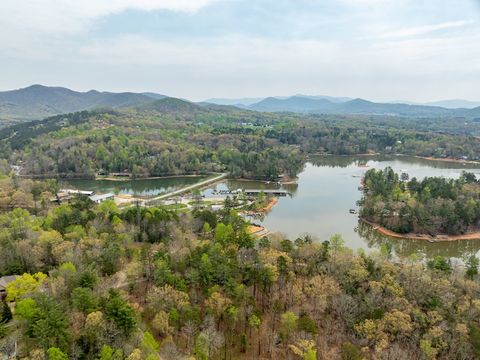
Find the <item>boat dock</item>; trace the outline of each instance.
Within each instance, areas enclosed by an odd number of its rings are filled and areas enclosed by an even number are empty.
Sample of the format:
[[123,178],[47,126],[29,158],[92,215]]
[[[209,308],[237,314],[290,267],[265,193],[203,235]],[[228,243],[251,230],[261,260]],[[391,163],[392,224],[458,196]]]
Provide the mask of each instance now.
[[260,193],[264,193],[266,195],[281,196],[285,196],[290,195],[289,191],[277,189],[279,190],[264,189],[266,190],[258,189],[246,189],[243,191],[245,195],[251,196],[256,196],[260,194]]
[[238,195],[243,194],[249,196],[257,196],[261,193],[266,194],[264,195],[281,196],[285,196],[290,195],[290,192],[283,190],[277,189],[279,190],[271,189],[238,189],[236,190],[220,190],[218,191],[214,190],[213,193],[215,195]]

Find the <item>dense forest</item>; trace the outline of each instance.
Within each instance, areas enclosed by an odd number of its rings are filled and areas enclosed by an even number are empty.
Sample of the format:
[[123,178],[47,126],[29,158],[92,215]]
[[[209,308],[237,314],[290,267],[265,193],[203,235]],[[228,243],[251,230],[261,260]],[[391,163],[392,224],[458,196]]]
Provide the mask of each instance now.
[[[174,99],[164,100],[125,110],[100,110],[61,115],[0,130],[0,276],[18,275],[6,287],[6,297],[0,303],[0,354],[17,352],[18,358],[34,360],[95,359],[109,360],[244,359],[400,359],[471,359],[480,357],[480,304],[479,261],[473,254],[465,262],[465,268],[454,267],[447,258],[437,257],[423,264],[413,256],[401,262],[393,260],[391,248],[383,245],[378,252],[351,251],[338,234],[320,244],[307,235],[293,240],[277,233],[259,239],[249,234],[248,225],[228,200],[220,211],[194,208],[184,212],[165,207],[119,207],[109,200],[97,205],[81,195],[68,203],[56,204],[57,180],[42,177],[87,177],[125,171],[136,177],[217,172],[228,172],[230,176],[272,180],[282,175],[295,176],[315,154],[405,153],[410,155],[476,159],[480,151],[479,140],[446,120],[393,120],[387,117],[298,115],[260,113],[221,106],[198,106]],[[470,173],[457,180],[430,178],[420,181],[387,170],[366,172],[361,216],[396,231],[456,234],[476,229],[480,216],[480,182]]]
[[390,167],[383,170],[372,169],[366,172],[364,179],[364,195],[360,202],[361,207],[360,216],[367,220],[383,226],[398,233],[416,233],[433,235],[444,234],[455,235],[478,230],[480,225],[480,184],[474,174],[464,172],[459,179],[448,179],[441,177],[428,177],[420,181],[415,178],[409,179],[408,174],[397,175]]
[[[480,355],[480,293],[477,258],[470,257],[465,271],[453,268],[447,259],[437,258],[424,265],[414,259],[405,263],[391,262],[388,248],[368,255],[362,252],[355,253],[344,247],[342,238],[336,235],[324,243],[313,242],[309,236],[289,240],[278,234],[259,239],[252,238],[246,231],[246,223],[228,206],[222,211],[201,210],[180,214],[161,207],[120,209],[110,200],[97,206],[87,199],[79,198],[68,204],[53,206],[45,203],[30,210],[18,208],[0,214],[0,275],[21,275],[7,286],[7,297],[0,307],[0,348],[5,354],[14,351],[16,341],[19,358],[28,359],[304,359],[472,359]],[[5,194],[19,193],[28,198],[39,191],[41,199],[53,184],[3,177],[4,184],[10,185]]]
[[469,129],[476,129],[476,123],[459,126],[455,120],[402,119],[394,121],[388,117],[344,116],[327,116],[261,113],[222,106],[209,106],[203,107],[175,99],[164,99],[147,105],[121,111],[103,110],[62,115],[0,130],[0,150],[9,163],[22,166],[21,174],[28,175],[93,178],[98,173],[127,172],[136,177],[158,176],[226,171],[233,177],[241,177],[270,180],[275,180],[281,175],[294,176],[300,172],[308,156],[314,154],[335,154],[346,155],[370,153],[401,154],[475,160],[480,152],[480,144],[474,136],[469,135]]

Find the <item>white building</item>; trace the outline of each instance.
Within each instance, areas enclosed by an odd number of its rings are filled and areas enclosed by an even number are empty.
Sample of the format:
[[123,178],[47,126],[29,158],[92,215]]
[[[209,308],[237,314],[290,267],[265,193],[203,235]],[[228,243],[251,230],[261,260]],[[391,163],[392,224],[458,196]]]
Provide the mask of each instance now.
[[92,201],[98,204],[108,200],[114,200],[114,194],[112,193],[105,193],[107,194],[103,194],[93,195],[89,197]]

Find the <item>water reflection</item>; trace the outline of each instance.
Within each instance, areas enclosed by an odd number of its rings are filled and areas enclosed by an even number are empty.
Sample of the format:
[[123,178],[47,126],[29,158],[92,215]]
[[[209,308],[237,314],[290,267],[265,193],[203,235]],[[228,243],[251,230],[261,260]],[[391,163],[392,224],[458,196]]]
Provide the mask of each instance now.
[[204,175],[199,177],[178,177],[168,178],[146,179],[140,179],[120,181],[102,180],[66,180],[61,182],[60,187],[67,187],[82,190],[89,190],[101,193],[105,193],[109,192],[117,194],[130,194],[140,196],[151,196],[174,190],[181,187],[194,184],[206,178]]
[[399,161],[408,163],[411,166],[422,166],[432,168],[442,169],[446,168],[451,169],[479,169],[479,165],[476,164],[457,162],[436,161],[412,156],[394,155],[382,155],[346,156],[323,155],[321,156],[312,156],[308,161],[315,166],[340,167],[346,168],[352,165],[361,166],[369,165],[369,162],[373,161],[378,162],[392,162]]
[[[396,172],[405,172],[420,179],[426,176],[442,176],[450,178],[457,178],[463,170],[468,170],[480,177],[480,165],[434,161],[404,156],[319,156],[311,158],[298,178],[298,183],[281,185],[275,182],[268,183],[255,181],[228,180],[204,191],[206,197],[218,197],[213,190],[260,189],[285,189],[292,195],[279,198],[279,203],[264,217],[255,218],[254,222],[262,224],[270,230],[284,233],[286,237],[293,240],[307,232],[319,241],[328,240],[332,234],[340,233],[350,248],[378,249],[384,244],[390,244],[397,255],[403,257],[418,253],[428,258],[440,255],[457,258],[480,251],[480,242],[475,240],[437,243],[430,243],[425,241],[392,239],[378,233],[370,227],[358,223],[358,217],[349,213],[349,210],[356,207],[356,202],[361,198],[361,193],[358,189],[363,174],[370,168],[382,169],[390,165]],[[199,178],[186,178],[138,180],[121,182],[82,180],[71,180],[65,185],[84,190],[94,190],[100,192],[115,192],[148,196],[198,182]]]
[[340,233],[350,248],[371,250],[380,248],[384,244],[390,244],[397,255],[403,257],[416,253],[428,258],[440,255],[459,258],[466,254],[475,253],[480,250],[480,241],[467,241],[432,243],[427,241],[394,239],[383,236],[372,229],[358,224],[358,217],[349,213],[349,210],[356,207],[356,202],[361,198],[361,193],[358,189],[363,174],[370,168],[382,169],[389,166],[398,172],[405,172],[420,179],[426,176],[442,176],[450,178],[457,178],[463,170],[470,170],[480,177],[480,169],[478,165],[434,161],[412,157],[400,156],[319,156],[312,158],[299,176],[297,185],[282,186],[278,184],[246,181],[228,181],[217,186],[232,189],[275,189],[282,188],[292,192],[292,197],[280,197],[278,203],[264,219],[255,219],[255,222],[260,223],[272,231],[279,231],[292,240],[305,233],[311,234],[319,241],[328,240],[332,234]]
[[401,239],[389,237],[374,230],[372,226],[359,221],[357,228],[358,233],[365,241],[369,248],[380,248],[384,245],[390,245],[397,256],[405,258],[413,254],[417,254],[424,258],[430,259],[439,256],[458,258],[462,258],[469,255],[478,253],[480,250],[480,241],[476,240],[447,241],[443,242],[437,242],[431,243],[425,240]]

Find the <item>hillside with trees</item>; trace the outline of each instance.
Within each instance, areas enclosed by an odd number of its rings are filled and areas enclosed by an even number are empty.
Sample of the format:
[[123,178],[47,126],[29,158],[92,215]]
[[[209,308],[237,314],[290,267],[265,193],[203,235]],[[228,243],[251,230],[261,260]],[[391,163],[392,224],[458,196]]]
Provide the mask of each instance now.
[[[467,263],[466,271],[452,267],[448,259],[436,258],[425,265],[414,259],[400,263],[391,261],[388,249],[368,254],[349,250],[338,235],[323,243],[315,242],[308,236],[296,239],[288,239],[278,234],[259,239],[252,238],[246,231],[246,223],[231,207],[215,213],[207,209],[180,214],[161,207],[119,209],[109,200],[97,206],[87,199],[79,198],[71,203],[58,206],[43,202],[28,210],[19,207],[0,213],[0,275],[19,275],[7,288],[7,296],[0,309],[0,349],[6,353],[13,351],[16,342],[19,359],[307,359],[472,359],[480,356],[480,289],[478,275],[478,261],[473,255]],[[5,175],[2,180],[5,195],[21,194],[25,197],[45,196],[52,184],[40,182],[27,184]]]
[[148,103],[166,96],[152,93],[137,93],[125,92],[121,93],[103,92],[92,90],[85,92],[79,92],[61,87],[50,87],[39,85],[33,85],[28,87],[20,89],[8,91],[0,91],[0,128],[4,122],[22,122],[30,120],[39,120],[42,118],[54,115],[78,111],[91,110],[97,108],[117,108],[133,106]]
[[475,123],[459,126],[453,122],[440,119],[427,121],[407,119],[400,122],[388,117],[311,116],[259,113],[226,106],[210,105],[201,106],[177,99],[166,98],[124,110],[97,110],[54,116],[41,121],[35,121],[0,129],[0,151],[10,164],[22,167],[21,174],[40,177],[93,178],[97,174],[116,172],[129,173],[134,177],[143,177],[188,174],[201,174],[216,171],[226,171],[232,176],[268,180],[275,180],[282,175],[294,176],[302,170],[307,157],[316,154],[328,154],[349,155],[370,153],[401,154],[441,158],[477,160],[480,153],[480,144],[474,134],[479,131],[479,125]]

